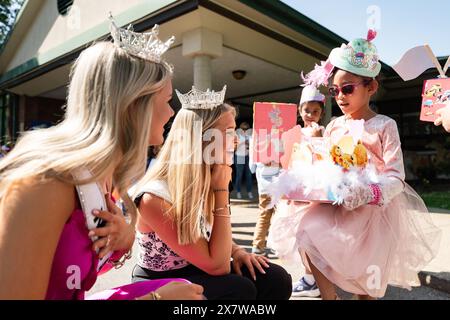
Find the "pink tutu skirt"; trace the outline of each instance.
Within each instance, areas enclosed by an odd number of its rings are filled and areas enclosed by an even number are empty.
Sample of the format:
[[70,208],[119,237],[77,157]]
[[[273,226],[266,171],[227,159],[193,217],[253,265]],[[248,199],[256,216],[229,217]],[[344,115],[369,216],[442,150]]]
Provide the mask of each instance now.
[[388,284],[409,289],[414,286],[420,286],[418,274],[436,255],[440,246],[441,230],[431,221],[431,216],[422,200],[412,188],[407,185],[404,192],[395,197],[389,204],[383,207],[368,205],[360,207],[353,211],[346,210],[341,206],[335,206],[328,204],[313,203],[300,205],[281,201],[272,220],[268,241],[270,246],[275,249],[281,258],[300,262],[299,249],[304,250],[313,264],[328,279],[343,290],[356,294],[367,295],[374,297],[383,297]]

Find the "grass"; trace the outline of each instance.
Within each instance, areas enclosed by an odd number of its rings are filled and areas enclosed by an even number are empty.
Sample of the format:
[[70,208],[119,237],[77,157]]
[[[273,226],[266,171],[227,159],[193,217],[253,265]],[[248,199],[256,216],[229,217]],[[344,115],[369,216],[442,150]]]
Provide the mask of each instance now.
[[441,192],[434,192],[422,193],[421,196],[427,206],[430,207],[443,209],[450,210],[450,191],[443,191]]

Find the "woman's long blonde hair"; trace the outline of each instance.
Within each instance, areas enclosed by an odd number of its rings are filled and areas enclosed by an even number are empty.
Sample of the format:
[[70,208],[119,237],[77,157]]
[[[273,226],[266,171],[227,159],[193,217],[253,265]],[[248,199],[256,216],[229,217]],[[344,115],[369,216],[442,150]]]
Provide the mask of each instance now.
[[211,175],[211,166],[204,161],[203,155],[206,145],[203,140],[204,134],[208,129],[212,129],[220,117],[226,112],[231,112],[236,115],[235,108],[227,104],[223,104],[212,110],[194,110],[182,109],[177,113],[165,143],[158,155],[155,165],[151,167],[135,188],[135,196],[139,194],[146,184],[157,180],[167,182],[172,201],[172,208],[166,213],[177,226],[178,242],[183,245],[194,243],[202,236],[201,224],[202,215],[206,212],[206,221],[212,222],[211,210],[214,204],[214,197],[210,189]]
[[122,49],[109,42],[98,42],[82,52],[72,67],[65,116],[64,120],[54,127],[27,132],[21,137],[13,150],[0,163],[0,200],[12,183],[25,178],[54,178],[74,184],[82,183],[73,179],[71,172],[81,167],[91,170],[92,178],[81,182],[86,183],[106,178],[112,172],[114,185],[132,216],[132,222],[136,219],[136,208],[127,193],[130,184],[143,176],[145,172],[146,156],[149,138],[154,94],[162,89],[168,82],[172,75],[171,67],[165,63],[155,63],[131,56]]

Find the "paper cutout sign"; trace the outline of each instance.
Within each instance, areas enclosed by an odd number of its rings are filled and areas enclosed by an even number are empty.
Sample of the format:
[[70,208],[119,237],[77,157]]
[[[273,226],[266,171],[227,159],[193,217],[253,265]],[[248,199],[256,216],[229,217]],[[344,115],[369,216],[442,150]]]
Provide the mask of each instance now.
[[[319,161],[330,161],[329,139],[318,137],[311,137],[304,135],[300,125],[298,125],[282,134],[282,140],[285,150],[285,151],[281,159],[282,168],[286,170],[294,170],[299,167],[310,167]],[[314,202],[331,203],[336,201],[330,192],[322,190],[309,190],[306,192],[305,188],[299,186],[296,190],[285,194],[284,198],[290,200],[304,202]]]
[[284,146],[281,139],[283,133],[294,127],[296,125],[297,117],[297,104],[271,103],[264,103],[256,102],[253,109],[254,113],[253,144],[253,158],[255,162],[266,163],[272,163],[270,162],[280,163],[281,158],[284,153]]
[[420,118],[421,121],[434,122],[437,117],[435,113],[438,109],[445,107],[446,103],[450,103],[450,78],[444,78],[440,79],[425,80],[422,95],[422,102]]
[[446,61],[444,69],[430,47],[427,45],[422,45],[411,49],[406,52],[397,64],[392,67],[400,76],[405,81],[415,79],[428,69],[435,68],[439,71],[439,79],[429,80],[424,82],[422,97],[422,104],[420,116],[420,121],[434,122],[437,117],[434,113],[439,109],[444,107],[445,102],[449,101],[450,89],[449,83],[446,74],[450,66],[450,56]]
[[[289,180],[291,184],[293,179],[297,182],[292,185],[296,188],[289,186],[285,189],[284,198],[293,201],[313,202],[332,203],[337,200],[326,180],[332,176],[336,178],[336,174],[345,176],[349,170],[353,167],[361,169],[366,167],[368,163],[368,153],[361,141],[364,133],[364,120],[349,120],[346,124],[348,131],[336,144],[332,144],[329,137],[310,137],[304,134],[299,124],[282,135],[282,141],[285,148],[285,152],[281,159],[281,163],[284,170],[280,178],[285,179],[282,175],[296,177]],[[282,184],[278,187],[283,188]]]
[[284,153],[281,157],[281,164],[283,169],[287,169],[290,167],[293,149],[295,144],[301,143],[303,135],[302,134],[300,125],[298,125],[293,128],[282,134],[282,140],[284,147]]
[[293,162],[300,161],[304,163],[311,164],[316,161],[329,159],[329,144],[328,139],[316,137],[310,137],[303,134],[301,126],[298,125],[282,134],[282,143],[284,147],[284,153],[281,157],[281,164],[283,169],[288,169],[292,167]]
[[393,67],[393,68],[405,82],[419,77],[422,73],[431,68],[436,68],[439,73],[441,78],[444,78],[450,64],[450,56],[447,61],[443,70],[438,60],[432,50],[428,45],[422,45],[413,48],[407,51],[398,62]]
[[[288,144],[291,144],[288,167],[288,170],[296,170],[300,169],[306,171],[310,170],[319,163],[327,162],[331,164],[329,138],[313,137],[303,136],[302,135],[300,142],[289,141]],[[307,187],[301,183],[295,190],[286,194],[285,199],[303,202],[309,202],[332,203],[336,200],[329,189]],[[287,135],[282,138],[290,139],[295,128],[290,131],[291,135]]]

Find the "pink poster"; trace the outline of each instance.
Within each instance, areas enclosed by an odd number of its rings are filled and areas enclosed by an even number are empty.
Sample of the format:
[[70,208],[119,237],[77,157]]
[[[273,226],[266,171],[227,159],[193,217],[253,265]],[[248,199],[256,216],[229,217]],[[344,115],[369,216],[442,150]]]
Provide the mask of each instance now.
[[420,118],[421,121],[434,122],[437,117],[435,113],[438,109],[443,108],[445,104],[450,102],[450,78],[445,78],[441,79],[437,79],[427,80],[424,83],[422,97],[422,104]]
[[[332,161],[329,159],[330,150],[328,139],[319,137],[317,138],[308,137],[304,135],[301,130],[301,126],[298,125],[282,134],[282,139],[285,152],[281,159],[282,168],[286,170],[295,170],[303,166],[309,167],[321,160],[325,160]],[[285,199],[303,202],[314,202],[331,203],[335,201],[331,193],[320,189],[310,189],[308,193],[305,193],[305,188],[300,182],[298,187],[284,196]]]
[[255,162],[268,163],[274,162],[276,163],[280,163],[280,159],[284,152],[284,149],[281,138],[282,134],[295,126],[297,121],[297,104],[273,103],[264,103],[256,102],[253,109],[254,113],[253,156]]

